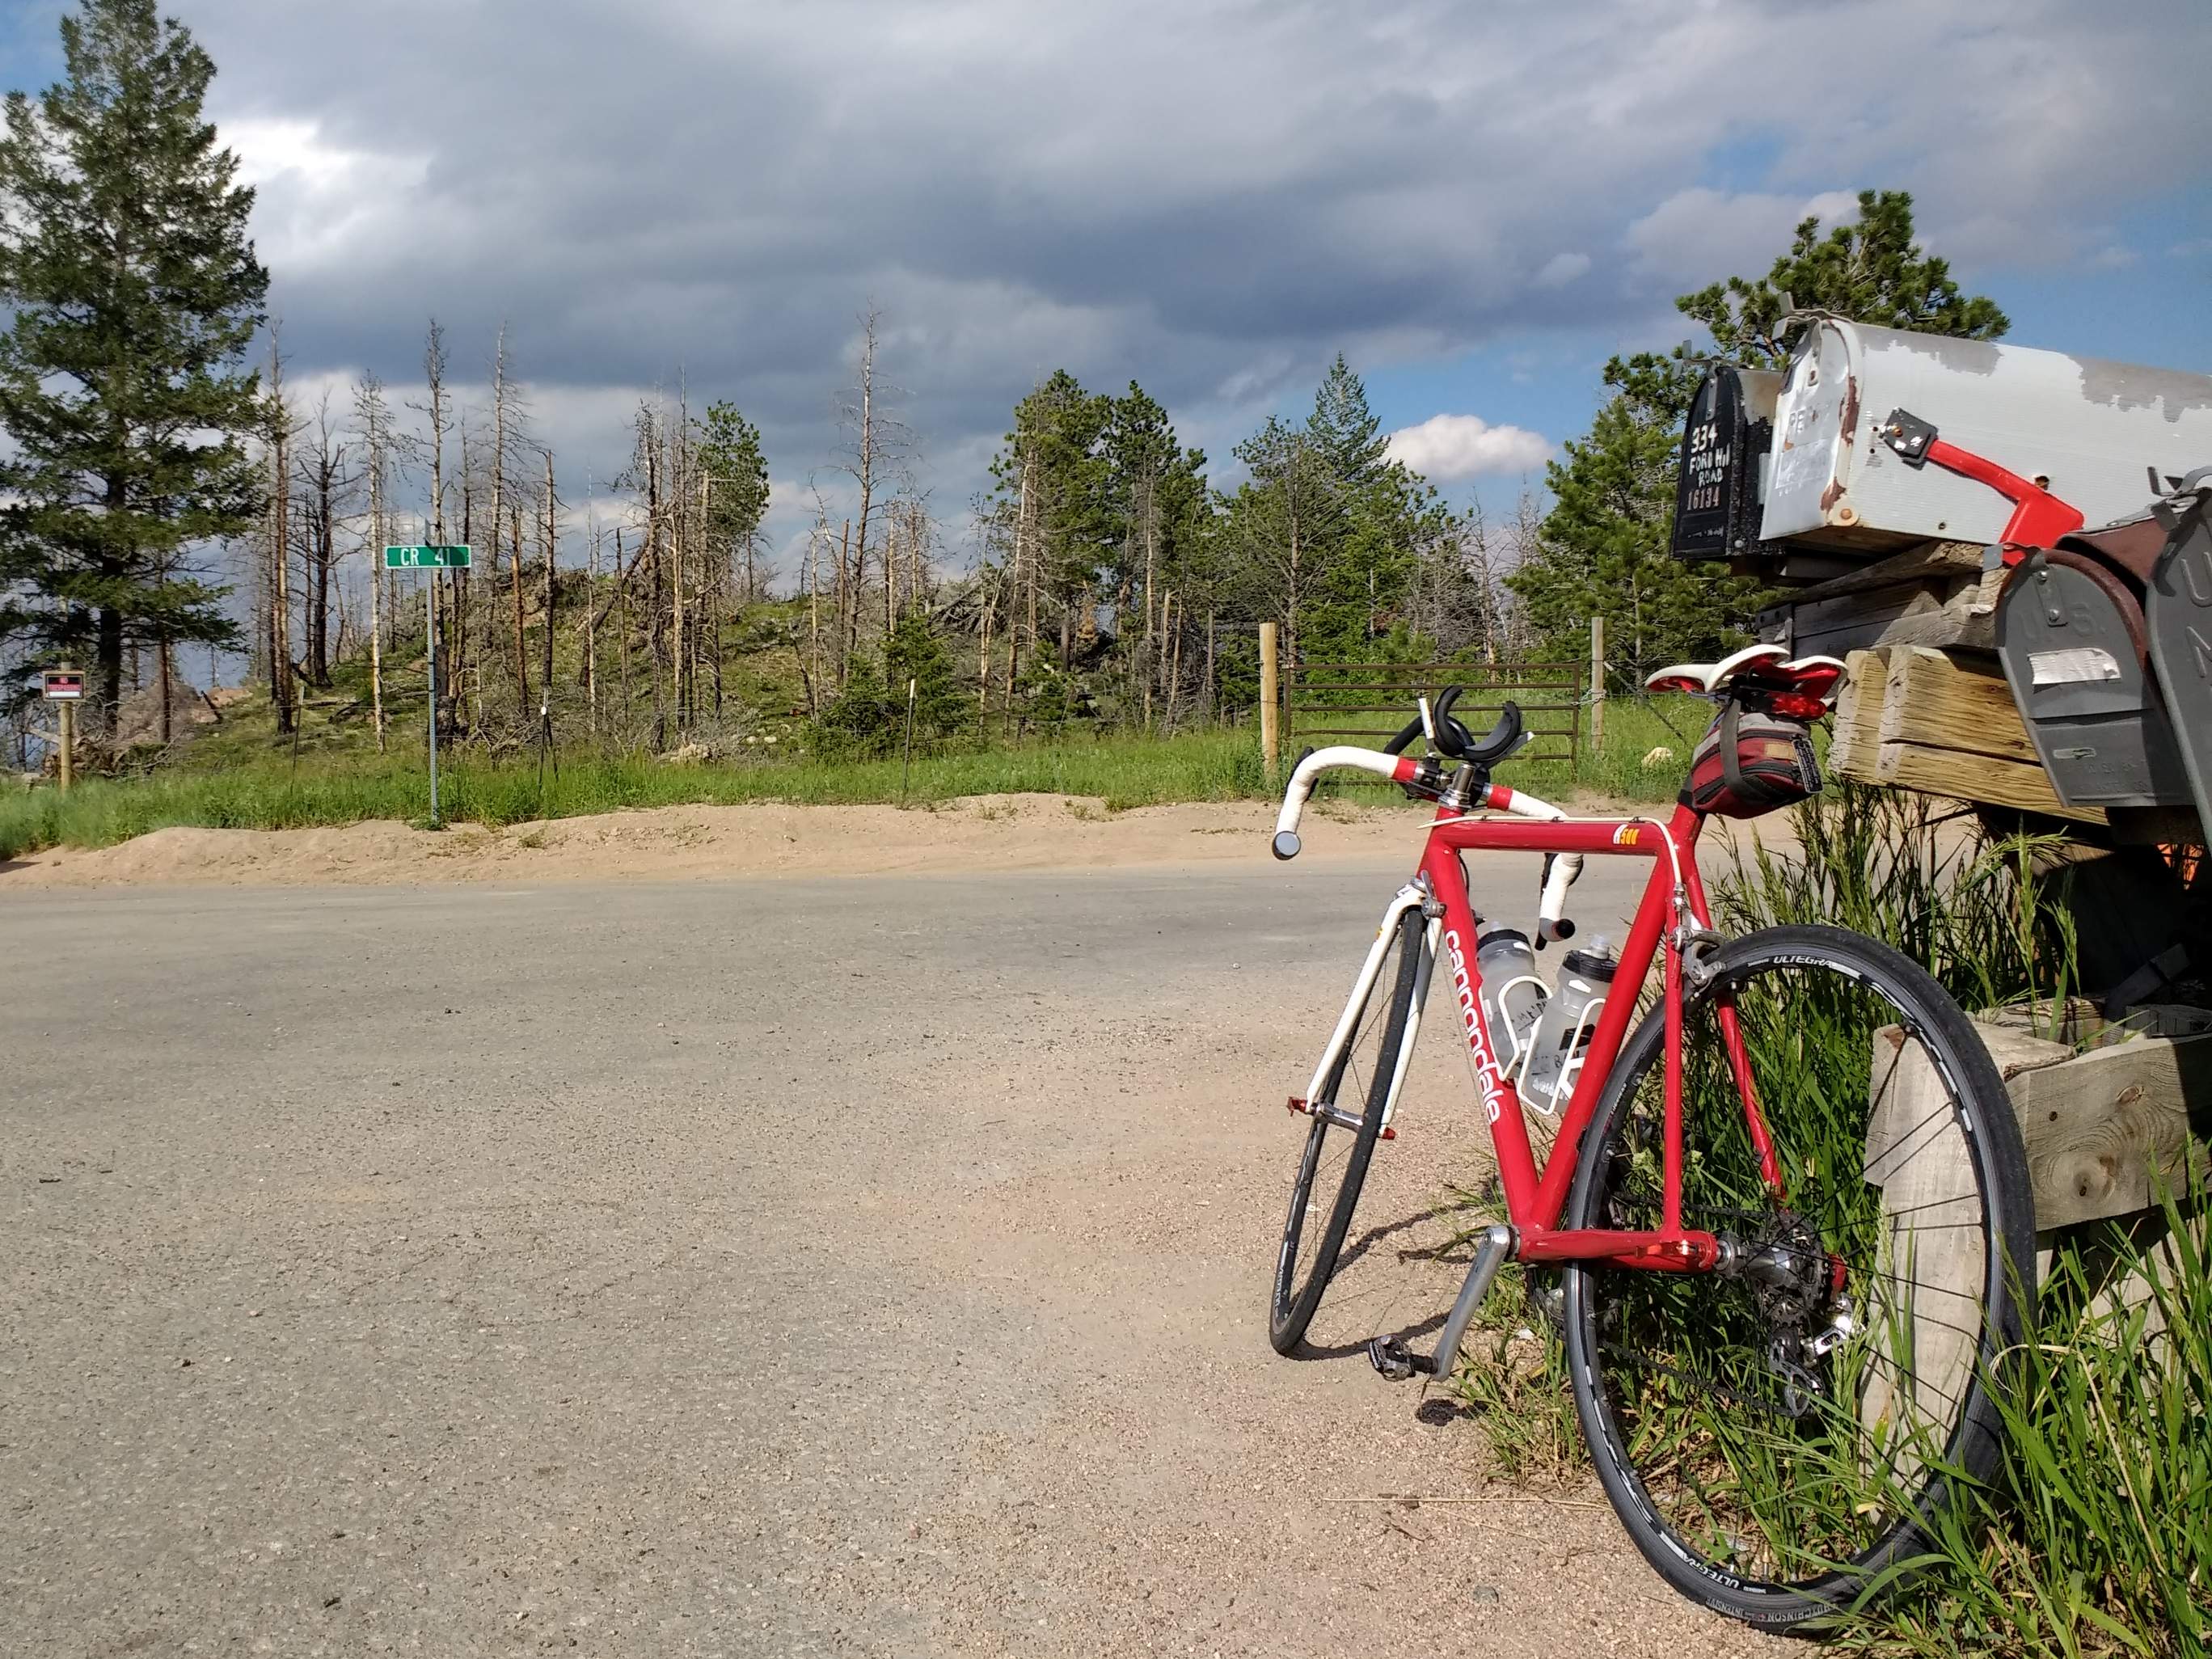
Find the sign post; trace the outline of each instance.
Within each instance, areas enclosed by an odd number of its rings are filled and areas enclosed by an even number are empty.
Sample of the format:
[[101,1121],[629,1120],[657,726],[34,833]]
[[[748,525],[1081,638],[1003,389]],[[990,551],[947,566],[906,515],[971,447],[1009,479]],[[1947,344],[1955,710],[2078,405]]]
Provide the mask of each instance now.
[[73,783],[75,707],[83,698],[84,678],[82,672],[65,667],[42,672],[42,698],[59,704],[58,713],[59,726],[59,787],[64,793],[69,790]]
[[438,706],[436,608],[434,599],[434,572],[443,569],[465,569],[471,567],[471,548],[466,544],[386,545],[384,564],[387,570],[426,569],[433,572],[433,586],[426,588],[429,805],[428,821],[432,828],[442,828],[438,797],[436,726]]

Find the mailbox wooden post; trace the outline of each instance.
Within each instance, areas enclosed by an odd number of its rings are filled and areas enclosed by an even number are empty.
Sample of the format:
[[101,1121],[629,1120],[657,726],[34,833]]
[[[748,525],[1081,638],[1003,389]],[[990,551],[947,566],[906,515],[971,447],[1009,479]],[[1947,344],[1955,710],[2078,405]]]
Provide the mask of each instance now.
[[83,696],[83,673],[67,665],[42,672],[41,696],[46,701],[56,703],[58,726],[58,788],[66,793],[73,784],[74,769],[75,708]]

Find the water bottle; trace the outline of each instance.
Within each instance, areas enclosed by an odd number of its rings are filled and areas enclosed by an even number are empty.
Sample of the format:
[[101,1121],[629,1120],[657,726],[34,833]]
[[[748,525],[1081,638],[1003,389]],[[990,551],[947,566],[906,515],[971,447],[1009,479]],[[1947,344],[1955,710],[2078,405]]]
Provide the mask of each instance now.
[[1485,1020],[1496,1050],[1497,1066],[1510,1077],[1540,1016],[1549,991],[1534,970],[1534,954],[1528,936],[1514,928],[1497,928],[1478,938],[1476,957]]
[[1548,1115],[1555,1114],[1571,1094],[1595,1024],[1610,989],[1617,963],[1607,940],[1601,935],[1589,947],[1569,951],[1562,963],[1558,986],[1546,1003],[1529,1039],[1531,1051],[1519,1089],[1523,1103]]

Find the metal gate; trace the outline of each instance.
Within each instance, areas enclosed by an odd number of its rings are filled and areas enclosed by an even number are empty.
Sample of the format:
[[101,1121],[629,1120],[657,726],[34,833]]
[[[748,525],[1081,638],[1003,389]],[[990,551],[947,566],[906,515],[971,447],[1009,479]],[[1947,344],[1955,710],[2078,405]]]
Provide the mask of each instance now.
[[1434,696],[1449,684],[1466,688],[1452,713],[1480,738],[1510,700],[1520,706],[1533,740],[1517,758],[1565,763],[1572,772],[1578,762],[1587,669],[1577,663],[1306,663],[1300,664],[1285,692],[1285,740],[1293,748],[1341,740],[1380,747],[1413,717],[1417,696]]

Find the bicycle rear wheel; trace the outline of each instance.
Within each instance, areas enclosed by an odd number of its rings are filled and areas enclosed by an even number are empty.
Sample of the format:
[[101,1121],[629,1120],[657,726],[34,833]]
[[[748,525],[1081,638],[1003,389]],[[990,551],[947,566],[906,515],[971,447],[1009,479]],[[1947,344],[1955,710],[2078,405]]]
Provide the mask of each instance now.
[[[1712,977],[1684,1000],[1682,1225],[1723,1236],[1734,1253],[1715,1273],[1682,1275],[1583,1263],[1566,1273],[1566,1337],[1577,1412],[1607,1495],[1647,1559],[1680,1592],[1730,1616],[1775,1628],[1819,1619],[1922,1547],[1926,1523],[1948,1500],[1948,1472],[1986,1478],[2000,1453],[2000,1418],[1990,1389],[2033,1302],[2033,1212],[2022,1145],[2001,1079],[1969,1021],[1927,972],[1887,946],[1832,927],[1762,930],[1715,953]],[[1643,1230],[1662,1226],[1664,1011],[1654,1008],[1627,1043],[1584,1140],[1566,1226]],[[1741,1102],[1723,1020],[1730,1011],[1783,1182],[1778,1196],[1767,1182]]]
[[[1296,1176],[1278,1255],[1271,1305],[1270,1340],[1277,1352],[1291,1355],[1301,1343],[1334,1272],[1379,1135],[1418,981],[1425,922],[1418,906],[1401,914],[1348,1037],[1310,1106],[1314,1113]],[[1356,1112],[1356,1127],[1344,1121]]]

